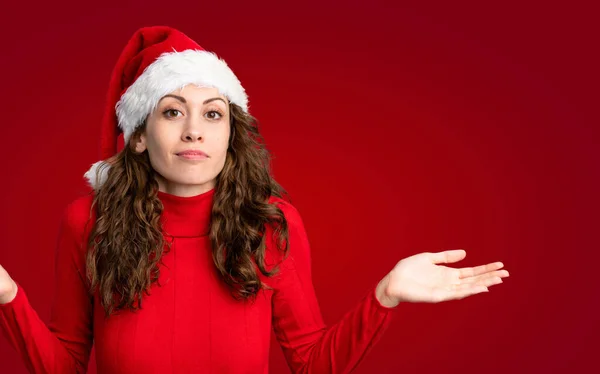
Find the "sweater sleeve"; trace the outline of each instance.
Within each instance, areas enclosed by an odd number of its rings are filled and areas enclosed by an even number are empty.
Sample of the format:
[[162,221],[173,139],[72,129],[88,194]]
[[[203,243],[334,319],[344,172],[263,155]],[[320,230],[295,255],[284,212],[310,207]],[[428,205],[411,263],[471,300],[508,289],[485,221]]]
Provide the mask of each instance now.
[[93,341],[92,330],[92,299],[88,293],[83,268],[84,262],[83,251],[83,231],[79,229],[81,212],[77,214],[71,205],[64,214],[60,227],[55,255],[55,276],[54,281],[55,291],[49,323],[45,324],[29,302],[24,288],[17,282],[18,287],[16,296],[10,303],[0,304],[0,328],[5,336],[20,355],[30,373],[86,373]]
[[293,373],[349,373],[359,364],[388,327],[395,309],[383,306],[375,296],[375,287],[370,288],[358,304],[350,310],[336,323],[328,327],[324,323],[318,304],[311,278],[310,249],[304,226],[298,211],[289,203],[279,204],[288,222],[290,254],[280,265],[280,272],[276,278],[272,301],[274,332],[290,368]]

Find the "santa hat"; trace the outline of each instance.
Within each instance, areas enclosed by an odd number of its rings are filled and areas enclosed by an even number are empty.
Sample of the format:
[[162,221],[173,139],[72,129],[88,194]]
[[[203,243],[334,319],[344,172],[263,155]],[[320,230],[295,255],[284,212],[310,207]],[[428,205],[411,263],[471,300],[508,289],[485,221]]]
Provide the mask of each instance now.
[[134,131],[156,107],[159,100],[166,94],[190,84],[216,88],[232,103],[239,105],[244,111],[248,112],[248,99],[243,87],[228,65],[214,53],[205,50],[200,45],[178,30],[167,26],[143,27],[136,31],[125,46],[111,74],[107,96],[107,101],[101,124],[101,161],[95,162],[84,175],[91,187],[97,189],[105,182],[110,166],[105,160],[117,153],[119,137],[126,145]]

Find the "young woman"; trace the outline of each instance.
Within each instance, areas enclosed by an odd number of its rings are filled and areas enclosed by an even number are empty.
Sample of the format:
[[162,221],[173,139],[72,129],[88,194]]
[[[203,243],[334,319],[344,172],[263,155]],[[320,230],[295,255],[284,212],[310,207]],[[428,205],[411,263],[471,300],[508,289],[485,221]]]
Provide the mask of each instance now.
[[[107,110],[103,120],[102,159],[85,174],[94,191],[72,202],[64,213],[56,254],[56,291],[50,322],[46,325],[31,306],[23,288],[0,266],[0,327],[32,373],[84,373],[94,344],[98,373],[268,373],[270,330],[274,331],[293,373],[347,373],[356,367],[386,330],[396,306],[402,302],[436,302],[461,298],[485,291],[508,275],[499,262],[471,268],[455,269],[438,264],[458,262],[467,254],[462,250],[418,254],[402,260],[337,323],[328,327],[323,323],[311,279],[310,248],[301,218],[269,171],[269,154],[264,147],[254,118],[248,113],[248,100],[242,85],[224,62],[177,30],[163,26],[138,29],[117,61],[110,83]],[[117,152],[120,134],[123,138],[123,149]]]

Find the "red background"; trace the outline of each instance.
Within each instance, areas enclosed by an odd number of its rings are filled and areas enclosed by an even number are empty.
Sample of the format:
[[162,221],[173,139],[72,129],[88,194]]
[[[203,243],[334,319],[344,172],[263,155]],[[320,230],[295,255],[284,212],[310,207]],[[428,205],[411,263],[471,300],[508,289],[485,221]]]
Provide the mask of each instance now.
[[[512,275],[489,293],[438,304],[403,304],[398,307],[393,324],[355,373],[580,373],[594,371],[599,329],[598,232],[598,58],[597,11],[576,1],[554,6],[547,3],[462,1],[397,5],[394,1],[305,2],[229,2],[110,1],[95,9],[82,1],[35,3],[18,1],[3,4],[1,68],[2,167],[0,263],[27,289],[30,300],[43,320],[49,319],[52,296],[53,256],[59,216],[67,203],[86,191],[82,175],[98,157],[98,132],[110,72],[124,43],[139,26],[159,24],[173,25],[225,59],[248,90],[251,112],[260,120],[264,136],[274,156],[274,175],[286,187],[304,218],[313,252],[313,277],[325,320],[333,324],[400,259],[420,252],[464,248],[468,257],[454,266],[471,266],[501,260]],[[26,373],[23,364],[5,339],[0,339],[0,373]],[[271,373],[289,373],[280,350],[272,341]]]

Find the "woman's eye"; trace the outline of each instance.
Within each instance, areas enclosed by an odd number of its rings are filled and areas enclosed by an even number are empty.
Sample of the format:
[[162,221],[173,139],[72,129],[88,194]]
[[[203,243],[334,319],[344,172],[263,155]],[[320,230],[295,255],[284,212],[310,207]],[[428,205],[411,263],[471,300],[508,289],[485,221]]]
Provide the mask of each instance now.
[[169,118],[177,117],[177,115],[173,116],[169,115],[175,113],[182,113],[178,110],[174,109],[167,109],[167,110],[163,112],[163,116],[164,115]]
[[209,117],[208,118],[213,120],[215,119],[219,119],[223,116],[222,115],[219,111],[213,110],[209,111],[205,114]]

